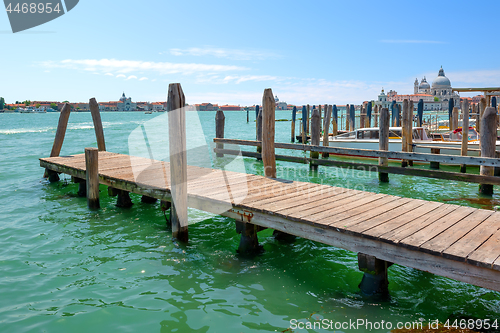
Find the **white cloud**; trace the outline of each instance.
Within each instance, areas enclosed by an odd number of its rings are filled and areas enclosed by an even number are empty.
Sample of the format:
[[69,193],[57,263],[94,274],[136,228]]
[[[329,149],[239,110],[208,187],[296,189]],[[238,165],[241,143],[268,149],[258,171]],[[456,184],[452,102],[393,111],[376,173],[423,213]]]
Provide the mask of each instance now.
[[105,73],[106,76],[115,76],[111,73]]
[[115,77],[120,78],[122,77],[124,78],[127,76],[123,74],[120,74]]
[[126,78],[128,79],[125,80],[136,79],[137,79],[137,76],[133,75],[132,75]]
[[386,43],[406,44],[445,44],[446,42],[439,41],[425,40],[382,40],[379,42]]
[[240,71],[249,69],[244,67],[231,65],[217,65],[197,63],[183,63],[161,62],[135,61],[129,60],[107,59],[84,59],[80,60],[70,59],[59,61],[46,61],[41,63],[42,66],[48,68],[63,68],[90,71],[99,71],[103,73],[127,73],[147,71],[151,71],[161,75],[178,73],[185,74],[212,72],[217,72]]
[[148,78],[146,77],[142,77],[138,80],[141,81],[148,80]]
[[274,53],[270,52],[253,50],[245,50],[231,49],[217,48],[208,46],[200,48],[196,47],[185,49],[180,49],[176,48],[170,49],[170,54],[177,56],[213,56],[219,58],[226,58],[234,60],[261,60],[269,58],[275,58],[279,56]]

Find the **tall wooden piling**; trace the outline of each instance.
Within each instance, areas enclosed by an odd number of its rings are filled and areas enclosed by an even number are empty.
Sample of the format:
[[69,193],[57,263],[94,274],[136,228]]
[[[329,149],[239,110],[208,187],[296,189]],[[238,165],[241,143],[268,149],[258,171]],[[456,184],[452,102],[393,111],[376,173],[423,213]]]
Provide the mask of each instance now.
[[[323,134],[323,146],[327,147],[328,145],[329,147],[329,128],[330,120],[332,112],[332,105],[325,105],[325,116],[324,125],[325,123]],[[322,157],[325,158],[329,157],[329,153],[322,153]]]
[[346,118],[345,127],[347,132],[351,131],[350,130],[349,124],[350,126],[350,119],[349,121],[350,115],[349,116],[350,112],[350,108],[349,104],[346,104]]
[[[382,108],[380,114],[379,140],[379,150],[388,151],[389,145],[389,127],[390,119],[389,112],[388,108]],[[379,172],[379,182],[389,182],[389,178],[388,173]],[[379,166],[388,166],[388,157],[379,157]]]
[[[410,138],[412,134],[410,130],[411,126],[410,110],[410,107],[408,99],[404,99],[403,103],[402,124],[402,151],[404,152],[408,152]],[[407,167],[408,165],[408,160],[402,160],[402,167]]]
[[173,83],[169,85],[168,94],[167,106],[169,129],[170,176],[171,178],[171,184],[172,206],[170,212],[170,219],[172,227],[172,236],[184,242],[188,242],[188,224],[187,201],[187,162],[186,139],[185,102],[185,97],[180,83]]
[[306,107],[307,112],[307,116],[306,131],[306,136],[309,135],[310,131],[310,106],[308,103]]
[[264,90],[263,100],[262,127],[262,158],[264,166],[265,176],[267,177],[276,178],[276,164],[274,143],[275,139],[275,103],[274,96],[271,89],[269,88]]
[[332,108],[332,133],[334,137],[338,135],[338,110],[336,105],[333,105]]
[[[468,145],[469,123],[469,101],[465,98],[462,105],[462,119],[463,117],[462,124],[462,135],[461,152],[461,156],[467,156],[468,154]],[[465,173],[466,173],[466,165],[461,163],[460,168],[460,172]]]
[[378,105],[375,105],[374,112],[374,127],[378,127],[378,119],[380,111],[381,110]]
[[89,209],[100,209],[99,194],[99,186],[98,163],[98,154],[99,150],[96,148],[85,148],[86,179],[86,186],[87,204]]
[[350,116],[349,114],[350,120],[350,130],[353,131],[355,130],[356,126],[355,108],[355,105],[350,105]]
[[[496,140],[497,136],[496,119],[496,109],[492,107],[486,107],[484,111],[483,115],[481,119],[481,131],[480,135],[481,157],[489,157],[496,158]],[[479,188],[481,194],[488,195],[493,195],[493,185],[485,184],[480,184]],[[480,174],[486,176],[494,176],[494,167],[480,166]]]
[[99,151],[106,151],[105,141],[104,136],[102,123],[99,108],[99,106],[95,98],[91,98],[89,101],[89,106],[93,120],[94,127]]
[[[260,109],[257,116],[256,123],[256,141],[262,141],[262,109]],[[262,153],[262,144],[258,146],[257,147],[257,151],[258,153]],[[260,160],[259,157],[258,160]]]
[[323,126],[324,127],[322,123],[324,122],[322,120],[321,122],[322,116],[322,105],[319,105],[318,108],[319,113],[320,117],[320,126],[319,130],[321,134],[322,130]]
[[[320,129],[321,121],[318,109],[314,109],[312,113],[311,122],[311,144],[316,146],[319,145],[320,141]],[[311,159],[318,159],[319,157],[319,152],[315,152],[311,151],[310,154]],[[316,170],[317,170],[318,166],[313,164],[311,161],[310,167],[311,169]]]
[[291,132],[291,141],[292,143],[295,142],[295,130],[296,116],[297,110],[296,106],[294,106],[292,111],[292,115]]
[[[481,128],[482,128],[482,118],[485,110],[487,106],[487,103],[485,98],[484,97],[480,99],[479,106],[479,120],[481,121],[477,122],[479,123]],[[477,123],[475,124],[477,125]]]
[[360,108],[360,124],[359,128],[365,128],[365,117],[366,119],[365,109],[363,105],[361,105]]
[[[222,110],[217,110],[215,119],[216,125],[216,138],[224,138],[225,118],[225,116]],[[216,146],[217,149],[223,149],[224,145],[220,143],[217,143]],[[225,155],[221,153],[216,153],[216,157],[222,157]]]
[[365,128],[367,128],[371,127],[372,109],[372,103],[370,100],[367,105],[366,115],[365,122]]
[[306,132],[307,128],[307,122],[306,124],[307,118],[307,110],[305,105],[303,106],[302,107],[302,124],[301,128],[302,144],[305,144],[307,140],[307,136]]
[[247,114],[247,123],[249,123],[249,109],[246,110]]
[[[60,115],[57,129],[50,157],[58,157],[60,153],[63,144],[69,118],[71,106],[67,102],[61,111]],[[59,180],[59,174],[51,170],[46,169],[44,173],[44,178],[48,178],[50,182],[55,182]]]

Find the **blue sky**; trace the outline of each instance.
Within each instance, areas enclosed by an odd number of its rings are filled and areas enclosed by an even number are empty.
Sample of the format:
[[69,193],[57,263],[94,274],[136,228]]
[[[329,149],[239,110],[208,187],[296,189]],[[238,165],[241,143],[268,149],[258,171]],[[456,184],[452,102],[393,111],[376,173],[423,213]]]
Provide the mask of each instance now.
[[500,2],[496,0],[474,4],[469,1],[194,1],[114,1],[80,0],[79,4],[70,12],[52,21],[24,32],[12,34],[6,12],[0,17],[0,37],[2,41],[2,75],[0,95],[9,103],[18,100],[69,100],[73,102],[83,102],[94,96],[99,101],[118,100],[123,91],[135,101],[165,101],[168,83],[181,82],[188,103],[209,102],[223,104],[253,105],[261,102],[263,90],[270,87],[280,99],[292,104],[333,104],[356,103],[376,98],[382,87],[395,90],[402,94],[413,92],[413,81],[425,75],[430,83],[436,77],[441,64],[454,87],[481,87],[500,86],[499,45],[498,41]]

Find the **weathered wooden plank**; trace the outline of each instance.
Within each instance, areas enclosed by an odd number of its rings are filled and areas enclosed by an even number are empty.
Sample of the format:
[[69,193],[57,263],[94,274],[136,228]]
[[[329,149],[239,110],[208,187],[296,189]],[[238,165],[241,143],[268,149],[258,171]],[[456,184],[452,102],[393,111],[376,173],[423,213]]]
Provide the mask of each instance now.
[[455,260],[459,260],[462,258],[467,258],[475,250],[485,242],[500,229],[500,214],[498,213],[493,214],[480,224],[469,232],[450,247],[442,252],[443,257]]
[[470,254],[467,258],[467,262],[480,267],[490,268],[494,268],[500,270],[498,267],[492,266],[495,262],[500,256],[500,230],[497,230],[494,234],[477,249]]
[[[317,224],[323,224],[328,225],[331,219],[336,219],[335,216],[341,214],[353,216],[361,213],[361,211],[367,211],[370,203],[377,201],[386,196],[382,194],[374,194],[368,195],[362,192],[351,196],[336,200],[335,202],[310,212],[310,214],[295,214],[290,216],[298,215],[302,218],[312,221]],[[314,218],[322,215],[329,215],[330,219],[322,219]]]
[[441,203],[433,202],[427,202],[419,207],[403,214],[382,224],[380,224],[369,229],[363,231],[363,236],[370,238],[377,239],[390,232],[405,225],[422,216],[431,212],[444,204]]
[[397,218],[405,213],[410,212],[424,205],[426,201],[420,200],[412,200],[394,209],[390,210],[386,212],[372,218],[360,221],[358,223],[351,225],[346,228],[347,231],[355,233],[363,233],[367,230],[380,225]]
[[317,199],[308,202],[306,201],[295,207],[279,209],[274,212],[284,215],[288,215],[298,217],[306,216],[329,209],[333,206],[338,206],[337,204],[340,200],[360,194],[360,191],[351,190],[347,190],[340,188],[333,188],[334,190],[324,193]]
[[311,219],[322,221],[323,220],[328,220],[329,226],[331,227],[344,229],[359,222],[379,215],[390,210],[398,207],[410,201],[410,199],[384,195],[380,195],[378,199],[374,201],[369,205],[359,206],[347,212],[341,212],[332,216],[325,216],[321,214],[311,216]]
[[474,211],[474,212],[431,239],[420,246],[421,251],[436,252],[441,253],[459,240],[486,219],[493,214],[493,211],[479,210]]
[[[252,191],[242,203],[249,206],[253,206],[255,202],[261,201],[275,196],[276,188],[277,184],[273,184],[256,191]],[[277,185],[280,187],[279,191],[281,195],[290,195],[288,194],[294,195],[303,189],[314,188],[316,184],[294,182],[293,184]]]
[[435,221],[411,235],[400,241],[400,244],[406,247],[411,249],[420,250],[420,246],[444,231],[459,221],[463,219],[474,212],[474,208],[468,207],[458,207],[458,208],[446,216]]

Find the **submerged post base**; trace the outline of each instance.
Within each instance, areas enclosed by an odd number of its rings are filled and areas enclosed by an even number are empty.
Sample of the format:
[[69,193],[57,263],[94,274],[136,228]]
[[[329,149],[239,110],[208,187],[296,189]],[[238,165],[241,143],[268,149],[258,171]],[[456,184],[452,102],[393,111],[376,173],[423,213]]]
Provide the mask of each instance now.
[[389,177],[388,173],[385,173],[379,172],[379,181],[382,182],[387,182],[385,183],[389,182]]
[[59,175],[57,172],[47,169],[45,169],[44,178],[48,178],[48,179],[50,183],[56,182],[60,180]]
[[86,180],[78,178],[74,178],[73,181],[74,182],[79,184],[77,195],[80,197],[86,197],[87,190],[86,187]]
[[126,208],[130,208],[133,204],[130,198],[129,193],[129,192],[121,190],[117,190],[117,195],[118,195],[116,207]]
[[237,225],[237,230],[241,230],[241,234],[240,243],[237,252],[243,255],[253,255],[262,252],[262,248],[258,242],[257,232],[258,230],[256,225],[250,223],[240,222]]
[[364,294],[369,295],[373,295],[377,294],[388,295],[389,291],[388,290],[388,280],[387,269],[393,264],[386,261],[378,259],[376,257],[368,255],[362,253],[358,253],[358,266],[360,271],[365,272],[361,282],[358,286]]
[[158,199],[151,197],[143,195],[141,198],[141,202],[144,203],[151,204],[156,203]]
[[292,243],[296,240],[296,236],[278,230],[274,230],[273,233],[274,238],[279,241],[281,242],[288,243]]
[[489,196],[493,195],[493,185],[487,184],[480,184],[479,186],[479,190],[480,194],[486,195],[490,195]]

